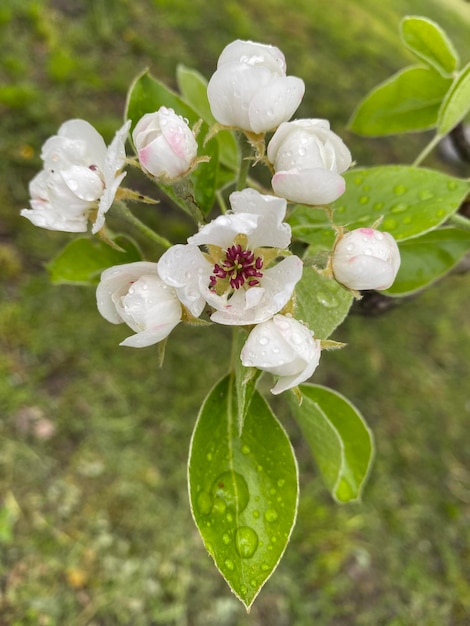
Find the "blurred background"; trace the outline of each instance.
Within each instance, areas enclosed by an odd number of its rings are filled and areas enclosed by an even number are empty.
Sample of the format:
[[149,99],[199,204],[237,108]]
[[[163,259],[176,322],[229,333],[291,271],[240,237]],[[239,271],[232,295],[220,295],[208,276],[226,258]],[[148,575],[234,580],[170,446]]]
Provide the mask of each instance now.
[[[96,311],[94,289],[50,285],[45,265],[74,236],[37,229],[18,214],[28,203],[28,182],[40,168],[40,146],[67,118],[86,118],[110,141],[122,121],[127,89],[132,79],[146,67],[174,88],[176,66],[181,63],[211,76],[221,49],[235,37],[279,45],[287,57],[288,73],[304,78],[307,93],[296,117],[327,117],[350,148],[359,165],[411,162],[429,138],[424,135],[376,140],[354,136],[345,129],[354,107],[370,88],[413,60],[399,42],[398,25],[404,14],[424,15],[439,22],[452,37],[465,64],[470,56],[470,4],[462,0],[319,0],[228,0],[218,3],[195,0],[2,0],[0,10],[0,418],[0,626],[154,626],[237,626],[242,625],[291,626],[463,626],[470,623],[470,447],[467,424],[470,418],[470,338],[468,314],[469,274],[456,273],[430,289],[378,316],[352,315],[333,337],[350,345],[346,350],[325,355],[313,381],[332,386],[355,402],[374,431],[377,449],[376,461],[361,504],[338,506],[326,491],[308,449],[281,398],[275,407],[295,446],[301,473],[300,511],[291,542],[277,571],[261,592],[249,616],[228,589],[205,552],[190,515],[186,484],[186,462],[190,437],[202,398],[227,368],[231,336],[223,329],[175,329],[168,344],[164,367],[159,370],[157,350],[119,348],[127,330],[106,323]],[[139,209],[141,217],[175,240],[185,239],[187,226],[175,211],[160,207]],[[466,177],[469,173],[430,159],[426,163]]]

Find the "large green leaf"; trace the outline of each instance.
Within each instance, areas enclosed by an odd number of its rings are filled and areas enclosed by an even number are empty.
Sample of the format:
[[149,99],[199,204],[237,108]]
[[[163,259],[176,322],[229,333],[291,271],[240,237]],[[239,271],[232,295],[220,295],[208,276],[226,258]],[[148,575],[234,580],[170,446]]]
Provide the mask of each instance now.
[[[130,87],[127,98],[126,111],[126,118],[132,120],[131,132],[143,114],[155,112],[162,106],[170,108],[187,120],[192,127],[199,122],[201,116],[175,92],[170,89],[163,83],[153,77],[146,71],[137,77]],[[210,162],[200,163],[195,171],[190,177],[193,182],[195,199],[204,215],[212,209],[217,185],[218,163],[218,147],[217,142],[214,138],[205,143],[205,139],[209,129],[206,123],[202,123],[198,136],[198,156],[210,156]],[[177,197],[168,185],[159,185],[178,205],[192,215],[184,199]]]
[[114,265],[125,264],[138,261],[142,258],[139,250],[134,242],[125,236],[118,236],[112,241],[123,250],[121,251],[97,239],[77,238],[70,242],[47,266],[51,281],[55,283],[65,283],[87,285],[98,285],[100,275],[103,270]]
[[438,123],[438,134],[445,135],[451,131],[467,114],[470,110],[470,62],[462,70],[456,78],[443,102],[439,112]]
[[444,76],[450,76],[458,68],[459,60],[458,54],[444,30],[436,23],[428,18],[417,16],[407,16],[402,21],[400,25],[400,33],[403,43],[419,58],[431,66]]
[[298,471],[292,448],[285,432],[260,394],[254,393],[246,416],[242,436],[239,435],[236,414],[236,395],[232,376],[227,376],[218,383],[207,397],[201,409],[192,437],[188,469],[189,492],[192,514],[207,550],[214,560],[217,567],[235,594],[248,609],[264,584],[274,571],[287,545],[295,522],[298,502]]
[[[334,212],[334,222],[338,225],[344,225],[350,230],[360,227],[370,227],[380,216],[384,217],[379,229],[390,232],[395,238],[400,241],[419,236],[435,228],[445,222],[452,214],[456,212],[470,190],[470,182],[434,170],[404,166],[379,166],[374,168],[354,169],[344,174],[346,181],[346,192],[333,204]],[[333,239],[326,213],[299,204],[287,220],[292,228],[293,236],[318,246],[320,241],[330,247]]]
[[325,339],[329,337],[336,327],[340,325],[347,315],[353,300],[352,294],[332,278],[328,278],[312,267],[305,266],[303,272],[301,280],[296,284],[295,299],[295,318],[301,320],[313,331],[315,337],[319,339]]
[[[195,70],[179,65],[177,69],[177,78],[178,86],[184,98],[194,109],[207,124],[211,127],[216,123],[211,111],[207,94],[207,81],[204,76]],[[217,133],[216,137],[219,148],[220,157],[220,161],[231,170],[236,170],[239,164],[238,149],[237,143],[232,132],[225,130]]]
[[372,435],[360,413],[346,398],[337,392],[320,385],[304,384],[299,386],[303,399],[300,405],[293,398],[291,402],[295,416],[316,460],[326,485],[338,502],[346,502],[359,499],[373,460],[374,448]]
[[401,265],[394,283],[385,293],[391,296],[401,296],[413,293],[433,283],[450,271],[465,255],[470,249],[470,232],[454,228],[441,228],[413,239],[400,243]]
[[420,66],[413,66],[402,70],[373,89],[359,104],[355,110],[349,122],[349,128],[359,134],[369,136],[378,136],[426,130],[436,126],[439,110],[443,100],[452,83],[451,78],[445,78],[434,69]]

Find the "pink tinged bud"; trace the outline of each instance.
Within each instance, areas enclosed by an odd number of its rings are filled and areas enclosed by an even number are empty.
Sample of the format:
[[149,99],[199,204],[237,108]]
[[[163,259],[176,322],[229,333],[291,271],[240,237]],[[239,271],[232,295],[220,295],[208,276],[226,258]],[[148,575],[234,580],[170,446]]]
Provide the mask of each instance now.
[[166,179],[173,179],[187,175],[197,155],[198,146],[193,134],[186,121],[171,109],[162,106],[157,112],[144,115],[137,124],[133,132],[133,139],[141,166],[147,173],[157,178]]
[[335,279],[350,289],[359,290],[382,290],[387,289],[393,284],[400,266],[400,254],[398,246],[393,237],[388,233],[369,228],[360,228],[347,233],[339,239],[334,249],[332,259],[332,267]]
[[277,383],[271,390],[274,395],[296,386],[308,379],[312,375],[319,363],[321,352],[321,342],[313,338],[313,333],[303,324],[289,316],[275,315],[272,319],[257,325],[251,332],[242,349],[240,357],[243,365],[247,367],[255,367],[279,377]]

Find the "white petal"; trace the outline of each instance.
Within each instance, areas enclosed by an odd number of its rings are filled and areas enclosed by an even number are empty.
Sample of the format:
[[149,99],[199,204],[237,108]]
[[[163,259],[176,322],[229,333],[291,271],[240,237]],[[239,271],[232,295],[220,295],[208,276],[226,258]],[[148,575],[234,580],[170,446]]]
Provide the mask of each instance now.
[[283,122],[287,121],[294,113],[298,107],[303,97],[305,90],[305,84],[300,78],[290,76],[272,79],[267,85],[263,85],[257,92],[251,101],[248,113],[250,122],[250,129],[257,133],[265,132],[273,129]]
[[[33,209],[22,209],[20,214],[29,220],[36,226],[50,230],[66,232],[87,232],[87,219],[84,215],[74,218],[65,216],[55,211],[52,205],[44,202],[40,208],[38,202]],[[36,203],[31,202],[32,205]]]
[[274,46],[250,41],[235,40],[226,46],[219,57],[217,66],[221,67],[229,63],[245,63],[250,65],[261,64],[269,68],[272,72],[276,73],[285,74],[286,68],[285,58],[280,49]]
[[334,172],[324,169],[316,168],[318,169],[305,169],[301,170],[295,169],[277,172],[272,179],[272,187],[277,194],[291,201],[311,205],[316,205],[329,204],[338,198],[344,193],[345,187],[345,181],[340,175]]
[[188,238],[188,243],[197,245],[213,244],[225,249],[233,244],[235,237],[239,234],[244,234],[250,237],[257,230],[260,217],[254,214],[227,214],[219,216],[206,225],[201,228],[198,233]]

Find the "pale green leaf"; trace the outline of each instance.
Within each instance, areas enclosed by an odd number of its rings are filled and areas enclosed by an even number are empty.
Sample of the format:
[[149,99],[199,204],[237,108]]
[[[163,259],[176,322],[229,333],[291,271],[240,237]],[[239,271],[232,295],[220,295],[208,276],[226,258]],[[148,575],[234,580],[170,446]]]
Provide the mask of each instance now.
[[315,337],[319,339],[327,339],[331,334],[344,320],[349,310],[353,300],[352,293],[333,279],[325,276],[312,267],[304,266],[301,280],[297,283],[295,293],[295,317],[305,323],[313,332]]
[[419,58],[431,66],[444,76],[449,76],[458,68],[459,62],[458,54],[452,42],[442,28],[435,22],[426,17],[414,16],[406,16],[402,21],[400,25],[400,32],[403,43]]
[[258,369],[254,367],[247,367],[243,366],[239,355],[243,346],[247,339],[249,334],[248,330],[242,327],[234,327],[233,350],[236,355],[234,369],[237,413],[238,433],[242,434],[244,424],[257,382],[262,372]]
[[316,460],[326,485],[336,500],[343,503],[359,499],[370,470],[374,454],[374,448],[372,434],[358,410],[344,396],[324,386],[308,384],[303,384],[299,386],[302,394],[302,402],[300,406],[294,397],[291,402],[295,416]]
[[443,77],[435,69],[419,66],[413,66],[402,70],[373,89],[359,104],[355,110],[349,122],[349,129],[359,134],[369,136],[381,136],[393,134],[420,131],[436,127],[439,110],[442,102],[452,83],[452,79]]
[[247,413],[242,435],[238,434],[233,377],[227,376],[218,383],[207,397],[202,407],[192,436],[188,468],[189,491],[192,514],[207,550],[232,590],[248,609],[277,566],[289,540],[295,522],[298,503],[298,474],[296,461],[288,437],[259,392],[254,393]]
[[452,228],[441,228],[412,239],[400,243],[401,265],[397,276],[393,285],[383,293],[392,296],[402,296],[411,294],[430,285],[448,273],[465,255],[470,249],[470,232]]
[[134,242],[125,236],[117,236],[112,241],[123,250],[121,251],[112,247],[98,239],[78,238],[73,240],[54,258],[47,265],[51,281],[55,283],[67,283],[85,285],[97,285],[101,272],[109,267],[138,261],[142,259],[140,251]]
[[461,71],[455,80],[445,98],[439,111],[438,124],[438,134],[445,135],[451,131],[470,111],[470,63],[468,63]]

